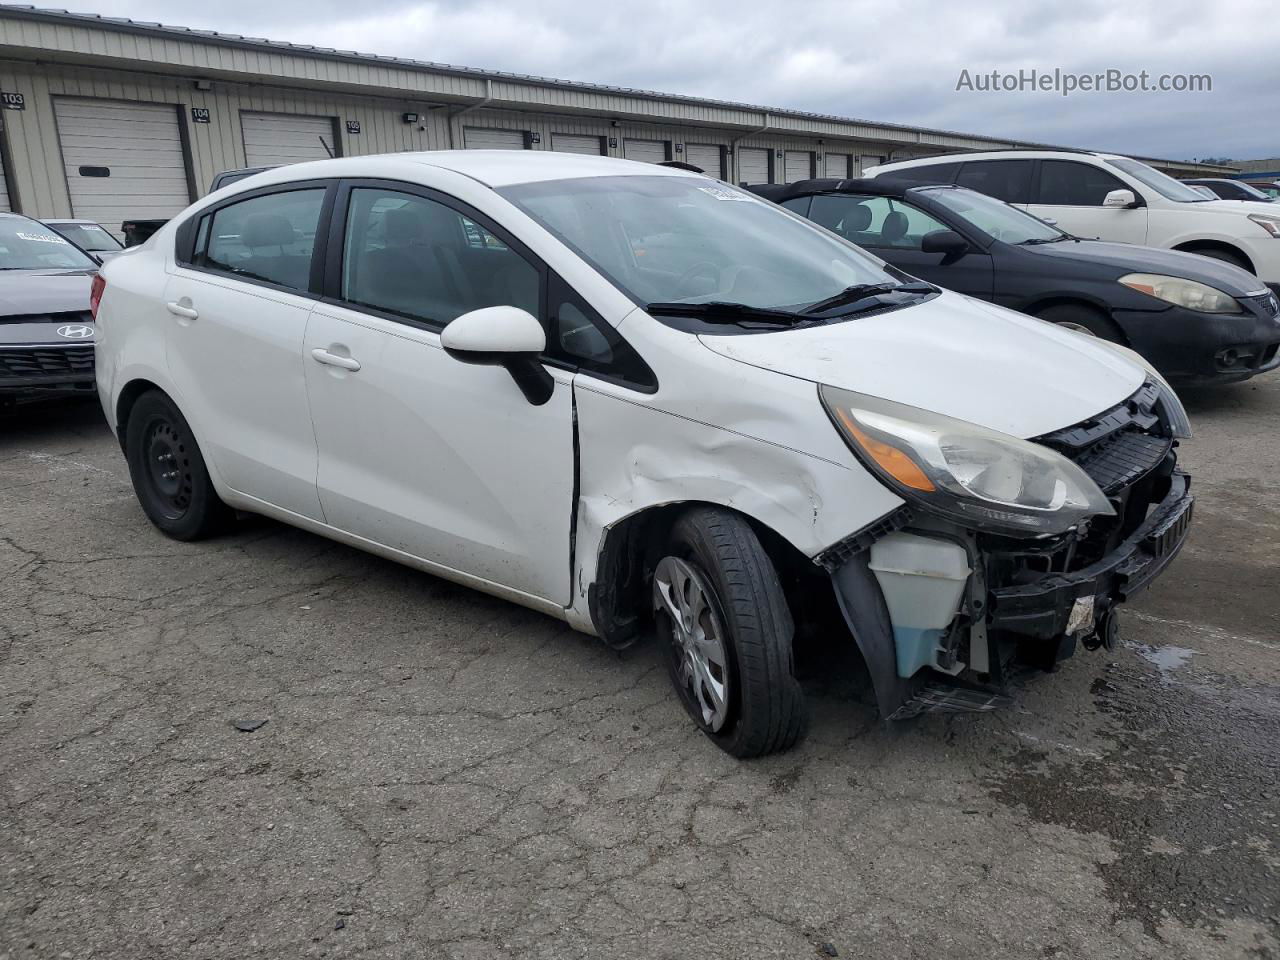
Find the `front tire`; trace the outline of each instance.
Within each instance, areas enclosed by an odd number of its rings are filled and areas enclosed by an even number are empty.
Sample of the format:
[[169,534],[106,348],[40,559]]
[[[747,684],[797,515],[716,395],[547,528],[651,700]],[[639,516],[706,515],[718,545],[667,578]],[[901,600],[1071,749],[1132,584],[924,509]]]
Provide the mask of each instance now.
[[787,750],[802,738],[807,727],[807,708],[793,669],[792,640],[794,626],[776,570],[747,521],[735,514],[712,508],[694,508],[675,523],[666,552],[654,570],[653,597],[660,641],[664,644],[670,675],[683,705],[699,728],[719,747],[735,757],[746,758]]
[[184,541],[198,540],[220,532],[229,524],[233,514],[217,495],[191,428],[172,400],[162,392],[153,390],[139,397],[130,412],[126,426],[126,456],[134,489],[143,511],[155,526],[172,538]]
[[1043,309],[1036,314],[1039,318],[1076,332],[1121,344],[1125,342],[1122,334],[1114,322],[1100,311],[1082,304],[1060,304]]

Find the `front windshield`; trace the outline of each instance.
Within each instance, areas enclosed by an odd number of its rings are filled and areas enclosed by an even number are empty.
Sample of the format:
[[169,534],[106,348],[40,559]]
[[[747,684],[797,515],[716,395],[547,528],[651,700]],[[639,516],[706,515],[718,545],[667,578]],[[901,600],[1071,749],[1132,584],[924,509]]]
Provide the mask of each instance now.
[[500,193],[573,249],[638,304],[729,302],[756,308],[794,309],[818,303],[858,284],[893,284],[896,279],[868,254],[775,205],[729,185],[702,177],[660,176],[595,177],[523,184],[500,189]]
[[1155,190],[1167,199],[1179,202],[1204,202],[1209,199],[1199,194],[1190,187],[1165,174],[1158,171],[1146,164],[1129,158],[1107,157],[1105,162],[1135,178],[1145,185]]
[[1270,195],[1250,184],[1241,182],[1232,181],[1234,185],[1238,187],[1246,193],[1250,198],[1264,202],[1269,202],[1274,194]]
[[42,224],[29,220],[17,218],[0,218],[0,270],[43,269],[96,269],[97,264],[65,239]]
[[114,252],[123,249],[121,244],[103,227],[95,223],[63,223],[57,225],[56,229],[58,233],[70,240],[85,250],[92,252]]
[[1046,242],[1064,238],[1066,234],[1041,220],[998,199],[965,188],[935,187],[921,189],[930,199],[954,213],[976,228],[1003,242],[1017,244],[1033,241]]

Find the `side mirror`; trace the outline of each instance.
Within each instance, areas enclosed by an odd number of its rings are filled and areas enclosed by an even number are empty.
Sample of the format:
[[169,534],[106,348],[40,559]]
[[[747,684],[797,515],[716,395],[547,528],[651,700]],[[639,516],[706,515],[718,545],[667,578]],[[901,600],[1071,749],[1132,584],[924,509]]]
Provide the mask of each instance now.
[[950,230],[935,230],[924,235],[921,240],[921,250],[925,253],[940,253],[952,258],[958,258],[969,250],[969,243],[957,232]]
[[1103,201],[1103,206],[1109,208],[1117,208],[1132,209],[1143,205],[1131,190],[1125,189],[1117,189],[1107,193]]
[[530,403],[540,405],[550,400],[555,383],[538,358],[547,347],[545,332],[540,322],[525,310],[512,306],[494,306],[471,311],[458,316],[445,327],[440,336],[442,348],[453,358],[465,363],[505,367]]

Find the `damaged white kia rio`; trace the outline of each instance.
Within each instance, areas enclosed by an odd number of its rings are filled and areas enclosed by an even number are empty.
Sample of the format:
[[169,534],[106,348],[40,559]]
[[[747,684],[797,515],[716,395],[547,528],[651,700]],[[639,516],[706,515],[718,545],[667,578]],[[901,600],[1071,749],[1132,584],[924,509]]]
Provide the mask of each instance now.
[[865,659],[878,709],[888,719],[935,709],[987,709],[1003,701],[1013,663],[1054,664],[1081,646],[1115,644],[1116,607],[1167,567],[1187,536],[1193,501],[1175,449],[1190,427],[1176,395],[1133,352],[919,282],[787,210],[691,171],[611,159],[533,152],[467,151],[337,159],[268,170],[210,195],[105,267],[95,287],[98,389],[145,513],[165,534],[190,541],[221,530],[234,510],[257,512],[540,610],[619,648],[656,632],[689,716],[718,746],[740,758],[787,749],[804,734],[807,713],[793,666],[796,635],[843,636]]

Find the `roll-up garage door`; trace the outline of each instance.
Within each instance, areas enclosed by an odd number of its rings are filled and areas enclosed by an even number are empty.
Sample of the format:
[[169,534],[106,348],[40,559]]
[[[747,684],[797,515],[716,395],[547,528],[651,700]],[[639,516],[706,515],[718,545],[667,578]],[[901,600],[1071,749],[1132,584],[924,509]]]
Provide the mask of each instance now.
[[189,183],[176,106],[107,100],[106,99],[54,98],[54,112],[73,216],[99,222],[117,235],[122,221],[128,219],[168,219],[190,203]]
[[552,151],[559,152],[598,156],[603,154],[603,138],[599,136],[591,136],[573,135],[552,133]]
[[624,139],[624,158],[631,160],[652,163],[662,163],[668,159],[667,149],[668,145],[666,141]]
[[860,155],[858,158],[858,168],[855,172],[855,175],[860,176],[867,170],[872,167],[885,163],[885,159],[883,156],[871,155]]
[[805,151],[786,151],[785,156],[785,182],[791,183],[812,178],[812,153]]
[[522,150],[526,148],[526,139],[524,131],[471,127],[465,127],[464,132],[464,144],[466,149],[489,149]]
[[851,176],[851,158],[850,154],[828,152],[825,156],[825,177],[846,179]]
[[6,176],[2,165],[0,165],[0,212],[11,212],[11,204],[8,193]]
[[333,118],[327,117],[251,112],[241,112],[241,121],[248,167],[275,166],[306,161],[326,159],[338,155],[335,142]]
[[760,148],[745,148],[739,148],[738,155],[738,174],[739,182],[750,184],[769,183],[769,150]]
[[686,143],[685,148],[685,158],[687,162],[702,169],[709,175],[720,179],[724,177],[722,158],[723,152],[721,146],[715,145]]

